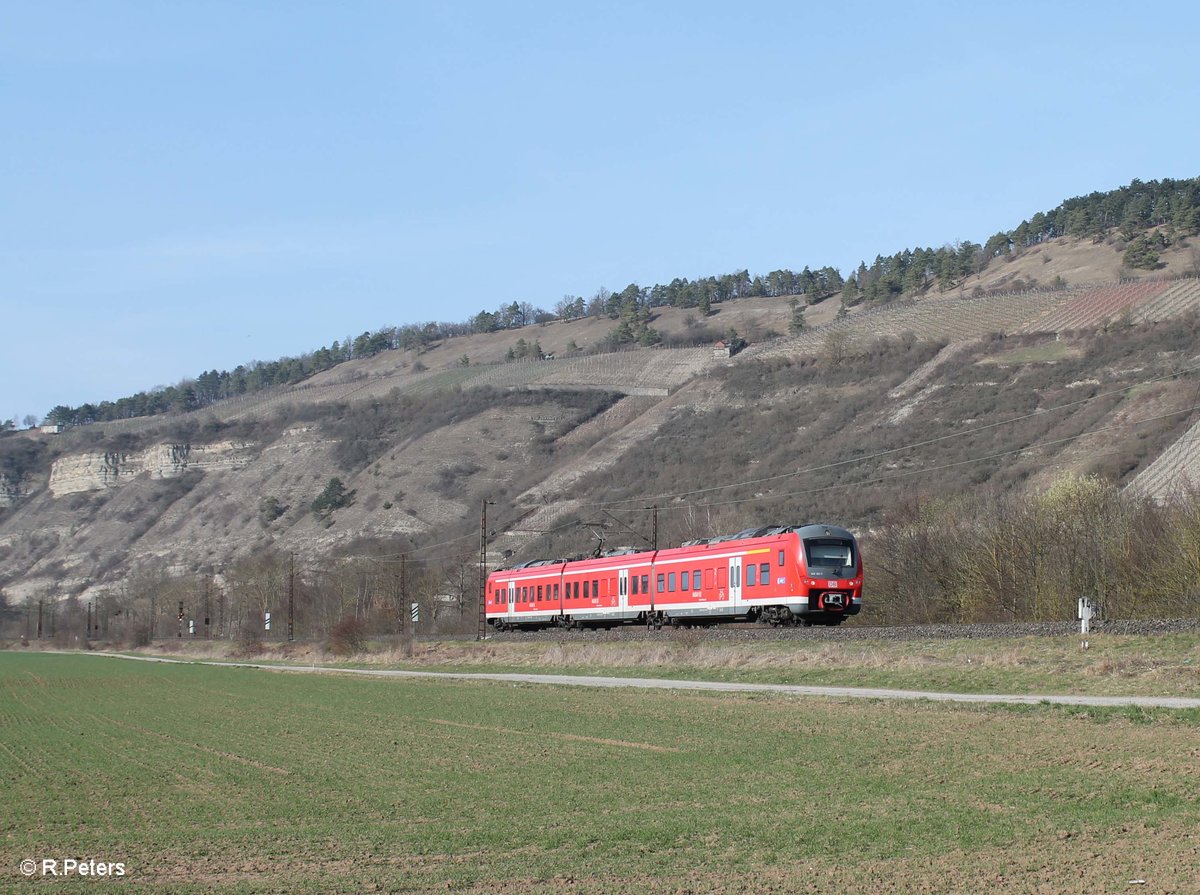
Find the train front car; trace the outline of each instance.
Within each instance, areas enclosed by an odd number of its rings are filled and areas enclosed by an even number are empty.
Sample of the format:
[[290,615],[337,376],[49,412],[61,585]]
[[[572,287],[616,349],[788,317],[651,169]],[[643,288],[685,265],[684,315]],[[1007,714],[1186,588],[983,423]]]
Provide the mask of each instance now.
[[857,543],[853,535],[845,529],[827,525],[806,525],[795,529],[800,541],[799,559],[800,565],[801,605],[794,610],[803,624],[839,625],[846,617],[859,614],[862,604],[863,565]]

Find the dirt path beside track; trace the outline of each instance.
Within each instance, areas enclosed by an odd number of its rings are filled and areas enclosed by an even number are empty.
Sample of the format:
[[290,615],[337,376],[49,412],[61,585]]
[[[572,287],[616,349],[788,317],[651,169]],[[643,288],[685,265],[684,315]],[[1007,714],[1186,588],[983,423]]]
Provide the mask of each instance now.
[[987,694],[868,688],[722,682],[716,681],[543,674],[411,671],[394,669],[360,669],[310,665],[269,664],[189,660],[98,651],[75,654],[149,662],[243,668],[276,672],[345,674],[389,678],[427,678],[600,688],[623,687],[696,691],[775,694],[795,696],[888,700],[925,700],[942,702],[997,704],[1040,704],[1100,707],[1133,707],[1179,709],[1200,709],[1200,698],[1135,696],[1098,696],[1055,694]]

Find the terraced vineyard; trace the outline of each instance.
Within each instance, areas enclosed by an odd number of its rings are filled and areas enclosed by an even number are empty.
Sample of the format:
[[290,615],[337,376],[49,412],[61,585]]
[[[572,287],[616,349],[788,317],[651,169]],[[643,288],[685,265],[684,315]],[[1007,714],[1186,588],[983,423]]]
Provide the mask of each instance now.
[[1172,283],[1163,291],[1136,309],[1133,316],[1135,322],[1155,321],[1168,319],[1200,308],[1200,278],[1189,278]]
[[846,317],[792,336],[751,348],[747,354],[758,357],[771,357],[820,352],[831,333],[844,333],[854,342],[859,343],[882,337],[898,337],[909,331],[922,339],[967,340],[995,332],[1016,332],[1041,309],[1054,308],[1071,299],[1075,293],[1070,291],[1046,292],[1025,292],[973,298],[948,297],[917,302],[900,302]]
[[1139,307],[1164,291],[1168,286],[1164,281],[1128,281],[1084,291],[1027,323],[1020,331],[1028,333],[1051,332],[1089,328],[1099,326]]
[[520,362],[493,366],[471,383],[501,388],[522,387],[549,387],[595,388],[631,394],[649,394],[664,395],[686,382],[712,362],[711,347],[676,349],[632,350],[567,358]]
[[1136,477],[1128,486],[1134,492],[1156,500],[1166,500],[1182,488],[1189,486],[1200,486],[1200,422],[1197,422]]

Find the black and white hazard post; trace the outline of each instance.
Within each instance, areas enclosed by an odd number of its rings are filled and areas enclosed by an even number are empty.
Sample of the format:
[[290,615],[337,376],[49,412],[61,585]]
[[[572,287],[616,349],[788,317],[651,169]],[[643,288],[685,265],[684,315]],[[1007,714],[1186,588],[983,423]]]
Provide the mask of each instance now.
[[1089,646],[1088,637],[1090,630],[1091,621],[1096,612],[1095,606],[1088,597],[1083,597],[1078,600],[1078,616],[1081,626],[1082,648],[1086,650]]

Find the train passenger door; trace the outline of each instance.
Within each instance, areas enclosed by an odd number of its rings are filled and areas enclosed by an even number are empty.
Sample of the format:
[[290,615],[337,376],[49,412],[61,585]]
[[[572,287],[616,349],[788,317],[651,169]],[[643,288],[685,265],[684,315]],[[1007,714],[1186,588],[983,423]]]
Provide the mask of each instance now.
[[618,608],[622,615],[628,607],[629,585],[629,571],[626,569],[619,570],[618,589],[619,593],[618,600]]
[[506,618],[511,622],[515,617],[516,586],[514,582],[510,581],[508,585]]
[[739,607],[742,596],[743,557],[732,557],[729,562],[729,592],[731,603],[735,609]]

